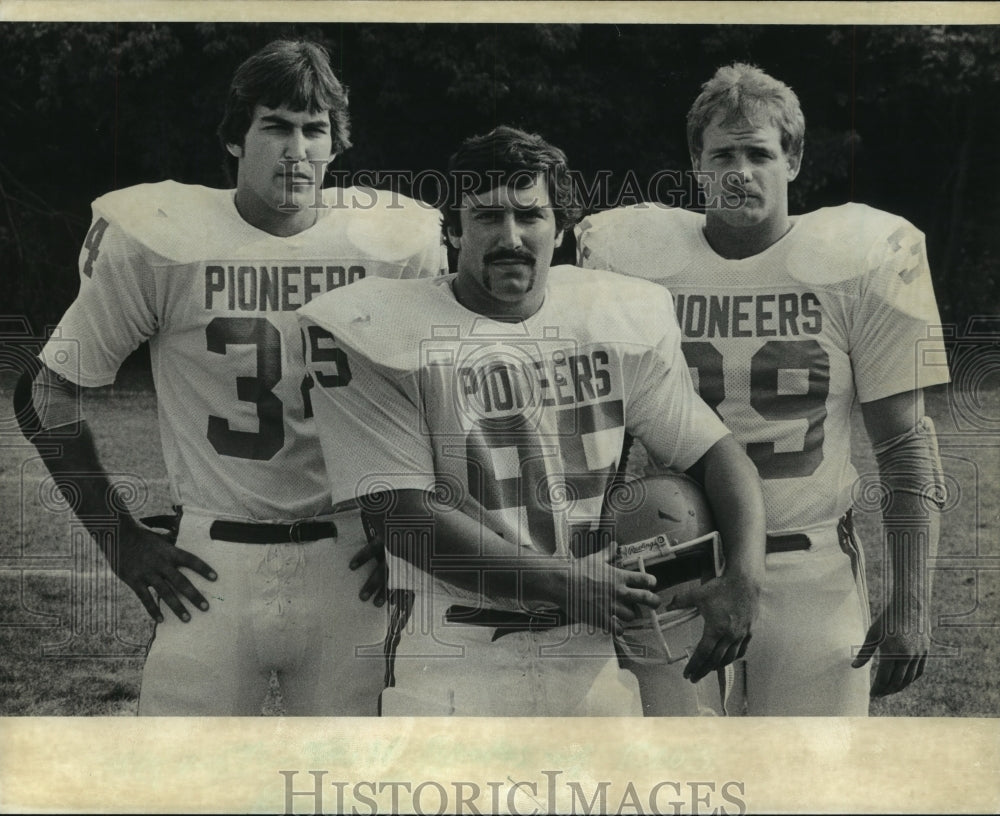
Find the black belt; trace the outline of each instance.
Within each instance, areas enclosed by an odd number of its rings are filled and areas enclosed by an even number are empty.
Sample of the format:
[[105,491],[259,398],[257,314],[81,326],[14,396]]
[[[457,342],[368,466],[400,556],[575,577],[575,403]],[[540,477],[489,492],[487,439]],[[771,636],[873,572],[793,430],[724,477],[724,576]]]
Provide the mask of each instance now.
[[564,612],[560,609],[535,613],[525,613],[513,611],[452,605],[446,610],[445,619],[447,623],[488,627],[495,630],[491,640],[495,641],[504,635],[521,631],[541,632],[569,624]]
[[179,532],[180,523],[182,515],[182,507],[175,505],[173,514],[163,514],[140,518],[140,522],[146,526],[162,532],[160,534],[167,538],[171,543],[175,543]]
[[232,542],[254,544],[303,543],[337,536],[337,527],[332,521],[296,521],[290,524],[250,523],[221,520],[212,521],[209,533],[212,539]]
[[[808,550],[811,546],[811,542],[808,536],[802,533],[774,536],[770,535],[766,536],[766,553],[775,553]],[[848,509],[838,522],[839,528],[852,529],[853,519],[852,509]]]
[[810,539],[807,535],[800,533],[795,534],[781,535],[776,536],[768,535],[766,538],[766,553],[775,553],[808,550],[811,545]]

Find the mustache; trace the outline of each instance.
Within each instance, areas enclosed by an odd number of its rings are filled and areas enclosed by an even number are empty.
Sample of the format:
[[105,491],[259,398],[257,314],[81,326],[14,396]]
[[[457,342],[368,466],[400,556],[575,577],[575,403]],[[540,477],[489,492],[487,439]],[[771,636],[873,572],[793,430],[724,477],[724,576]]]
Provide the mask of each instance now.
[[528,252],[513,250],[495,250],[484,255],[483,259],[486,264],[499,262],[510,261],[530,265],[534,265],[535,261],[535,256]]

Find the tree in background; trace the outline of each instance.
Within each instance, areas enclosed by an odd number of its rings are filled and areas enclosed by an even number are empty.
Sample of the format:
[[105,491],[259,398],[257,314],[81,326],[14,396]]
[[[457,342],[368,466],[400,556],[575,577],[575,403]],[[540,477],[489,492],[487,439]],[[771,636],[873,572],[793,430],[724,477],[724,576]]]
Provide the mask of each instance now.
[[[854,200],[899,213],[925,230],[943,318],[962,324],[970,313],[997,312],[1000,305],[1000,254],[994,225],[1000,221],[1000,159],[993,146],[1000,116],[1000,29],[985,27],[692,26],[380,24],[0,24],[0,84],[5,102],[0,120],[0,262],[4,271],[6,314],[27,314],[36,331],[55,322],[77,293],[76,258],[89,222],[89,202],[108,190],[167,178],[227,187],[222,154],[215,135],[228,77],[246,55],[277,36],[306,36],[330,48],[338,74],[350,89],[356,145],[337,162],[344,170],[387,169],[416,172],[441,168],[461,139],[505,122],[540,132],[564,148],[585,179],[607,178],[606,195],[593,206],[608,206],[621,196],[648,195],[643,183],[659,170],[688,167],[683,118],[692,99],[719,64],[736,60],[752,61],[796,88],[807,114],[808,134],[803,171],[791,189],[793,212]],[[670,193],[669,184],[653,192],[661,198]]]

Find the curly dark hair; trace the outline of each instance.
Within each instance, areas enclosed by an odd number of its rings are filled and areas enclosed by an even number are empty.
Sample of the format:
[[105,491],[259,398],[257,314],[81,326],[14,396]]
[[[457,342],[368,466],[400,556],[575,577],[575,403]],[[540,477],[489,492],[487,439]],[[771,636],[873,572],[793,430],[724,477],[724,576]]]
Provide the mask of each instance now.
[[558,233],[571,228],[582,218],[582,207],[563,151],[546,142],[541,136],[507,126],[499,126],[487,134],[468,138],[451,157],[448,166],[448,179],[449,189],[442,206],[442,230],[447,242],[449,229],[455,235],[461,235],[460,213],[463,194],[483,192],[504,183],[522,186],[534,181],[538,173],[545,173]]

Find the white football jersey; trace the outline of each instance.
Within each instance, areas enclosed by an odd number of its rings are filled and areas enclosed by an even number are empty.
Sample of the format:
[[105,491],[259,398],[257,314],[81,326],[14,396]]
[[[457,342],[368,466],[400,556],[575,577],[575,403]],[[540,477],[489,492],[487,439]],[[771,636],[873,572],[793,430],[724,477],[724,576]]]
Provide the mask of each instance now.
[[[665,291],[650,284],[568,266],[551,268],[544,303],[537,313],[521,323],[497,322],[466,309],[454,299],[451,276],[425,281],[366,280],[358,286],[317,299],[299,312],[307,332],[318,336],[306,363],[318,384],[314,397],[320,439],[329,456],[346,449],[345,467],[330,472],[334,500],[346,500],[395,488],[431,491],[527,552],[568,554],[574,529],[592,529],[600,520],[605,493],[617,469],[626,431],[641,439],[664,463],[685,470],[728,432],[696,395],[680,347],[680,336]],[[481,601],[440,582],[432,592]],[[395,583],[407,569],[390,561]]]
[[315,226],[291,237],[276,237],[246,223],[235,208],[234,192],[168,182],[136,186],[106,195],[93,202],[93,222],[80,255],[80,291],[41,356],[47,366],[85,387],[111,384],[123,359],[143,341],[149,339],[164,457],[174,502],[224,519],[293,520],[330,512],[331,504],[309,402],[313,386],[303,367],[303,338],[293,312],[320,294],[371,276],[402,278],[440,274],[443,256],[437,211],[405,197],[363,188],[330,189]]
[[684,338],[683,349],[700,393],[744,446],[762,477],[770,533],[803,531],[828,525],[848,509],[857,475],[850,461],[850,412],[855,400],[866,402],[948,381],[938,316],[922,234],[902,218],[858,204],[823,209],[794,218],[790,232],[762,253],[745,259],[724,259],[713,251],[704,235],[704,215],[645,203],[588,217],[577,230],[582,264],[654,281],[669,288]]

